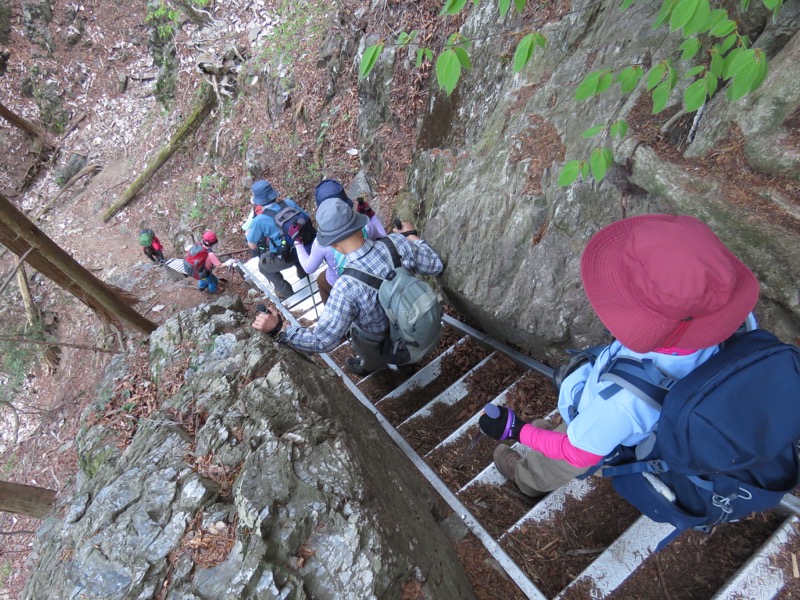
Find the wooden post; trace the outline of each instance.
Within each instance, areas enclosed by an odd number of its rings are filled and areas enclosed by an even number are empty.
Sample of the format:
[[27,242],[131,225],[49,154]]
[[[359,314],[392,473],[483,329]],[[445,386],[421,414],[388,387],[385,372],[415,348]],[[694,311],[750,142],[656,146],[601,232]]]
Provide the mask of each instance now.
[[206,90],[202,100],[172,137],[166,146],[162,148],[146,168],[126,190],[118,200],[107,209],[102,218],[104,222],[108,221],[131,201],[136,194],[145,186],[157,171],[171,156],[180,146],[181,142],[195,132],[206,117],[212,110],[216,104],[216,96],[209,85]]
[[56,498],[56,491],[49,489],[4,481],[0,481],[0,511],[13,513],[42,519],[47,517]]
[[4,196],[0,193],[0,242],[20,257],[32,248],[35,250],[27,257],[27,262],[34,268],[90,307],[102,319],[109,322],[123,321],[132,327],[146,334],[152,333],[158,326],[136,312],[132,306],[138,301],[133,294],[104,282],[96,277],[48,237]]

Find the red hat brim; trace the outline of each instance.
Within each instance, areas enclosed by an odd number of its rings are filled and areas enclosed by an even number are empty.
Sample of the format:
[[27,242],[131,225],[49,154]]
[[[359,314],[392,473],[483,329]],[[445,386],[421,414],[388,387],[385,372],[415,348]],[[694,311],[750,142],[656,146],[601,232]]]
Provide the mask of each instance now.
[[[719,344],[735,332],[753,309],[758,297],[759,285],[755,276],[713,233],[707,226],[694,218],[655,214],[626,218],[601,229],[589,242],[581,258],[581,276],[587,297],[602,322],[621,343],[635,352],[645,353],[668,345],[688,349],[701,349]],[[649,277],[647,259],[632,261],[632,238],[646,228],[650,232],[666,229],[671,237],[663,239],[664,260],[670,260],[670,252],[676,253],[674,269],[710,269],[696,254],[682,253],[686,236],[692,236],[691,242],[713,256],[724,269],[729,285],[715,297],[715,308],[704,314],[691,314],[691,318],[676,318],[673,305],[667,310],[659,310],[659,298],[643,297],[642,288],[633,282],[632,269],[640,271],[644,277]],[[651,249],[654,244],[648,239]]]

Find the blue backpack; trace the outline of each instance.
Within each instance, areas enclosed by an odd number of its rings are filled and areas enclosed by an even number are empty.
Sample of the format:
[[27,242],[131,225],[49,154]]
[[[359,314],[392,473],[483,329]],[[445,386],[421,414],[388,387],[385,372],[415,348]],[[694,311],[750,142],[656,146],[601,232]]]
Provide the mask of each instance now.
[[610,476],[615,489],[630,503],[654,521],[671,523],[677,528],[658,545],[658,551],[687,528],[708,531],[716,524],[733,521],[752,513],[777,507],[785,493],[791,492],[798,483],[798,440],[800,436],[800,348],[783,343],[767,331],[757,329],[746,333],[738,333],[725,342],[719,352],[679,381],[666,376],[650,362],[621,356],[609,362],[599,380],[610,381],[606,397],[624,388],[652,405],[660,406],[661,413],[654,432],[635,448],[619,446],[601,465],[603,476]]

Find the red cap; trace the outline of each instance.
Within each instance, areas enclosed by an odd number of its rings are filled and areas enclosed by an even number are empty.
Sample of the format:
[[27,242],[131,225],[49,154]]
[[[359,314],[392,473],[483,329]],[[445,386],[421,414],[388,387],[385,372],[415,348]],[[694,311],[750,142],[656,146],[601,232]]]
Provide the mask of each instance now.
[[621,343],[636,352],[642,353],[669,346],[687,349],[700,349],[716,345],[731,336],[753,309],[758,297],[759,285],[755,276],[719,239],[708,226],[693,217],[653,214],[628,218],[609,225],[595,234],[586,247],[581,260],[581,276],[588,299],[602,322]]
[[202,240],[204,245],[209,246],[216,244],[218,241],[217,237],[214,232],[209,230],[205,230],[202,236]]

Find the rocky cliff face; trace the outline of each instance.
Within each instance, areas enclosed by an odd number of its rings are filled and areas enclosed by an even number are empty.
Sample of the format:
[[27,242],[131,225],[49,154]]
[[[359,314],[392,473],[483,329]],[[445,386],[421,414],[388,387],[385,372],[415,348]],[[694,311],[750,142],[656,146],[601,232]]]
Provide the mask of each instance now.
[[[434,520],[432,498],[372,417],[325,369],[249,328],[239,301],[224,297],[213,304],[178,314],[151,335],[148,357],[150,377],[131,377],[130,361],[117,361],[109,370],[96,404],[85,412],[87,426],[78,441],[81,466],[74,497],[65,497],[37,534],[39,566],[27,584],[25,598],[161,598],[177,600],[208,598],[296,599],[399,598],[406,583],[421,584],[434,598],[473,598],[456,555]],[[138,421],[138,429],[121,451],[117,432],[108,426],[114,398],[131,387],[124,382],[134,382],[140,404],[151,388],[161,407]]]
[[[775,23],[758,8],[742,16],[747,33],[770,54],[770,76],[755,93],[731,105],[720,92],[705,108],[693,141],[687,139],[694,117],[677,115],[686,81],[680,83],[663,115],[650,116],[651,103],[642,84],[628,97],[615,88],[590,101],[574,100],[575,87],[590,70],[637,64],[647,67],[669,57],[680,65],[679,37],[650,27],[659,3],[636,3],[637,9],[620,14],[617,2],[580,2],[542,6],[525,20],[500,20],[494,3],[483,3],[469,14],[461,31],[475,42],[471,57],[475,70],[463,75],[452,97],[433,93],[417,132],[414,161],[408,175],[408,196],[398,205],[400,213],[424,222],[425,235],[447,260],[442,285],[450,301],[491,333],[542,356],[597,341],[604,331],[584,297],[579,276],[579,257],[590,236],[604,225],[624,217],[649,212],[682,213],[700,217],[755,271],[763,287],[757,313],[762,323],[789,341],[800,335],[800,303],[796,282],[800,273],[800,191],[798,175],[800,88],[797,77],[799,5],[786,6]],[[632,130],[615,149],[615,165],[600,185],[589,179],[561,189],[554,176],[566,160],[587,158],[593,143],[580,137],[585,129],[617,119],[626,119]],[[539,30],[548,38],[548,47],[515,77],[508,63],[521,27],[526,31]],[[367,87],[380,90],[397,69],[407,68],[387,52]],[[387,113],[380,103],[385,94],[364,92],[362,111],[372,115],[363,129],[367,142],[376,117]]]

